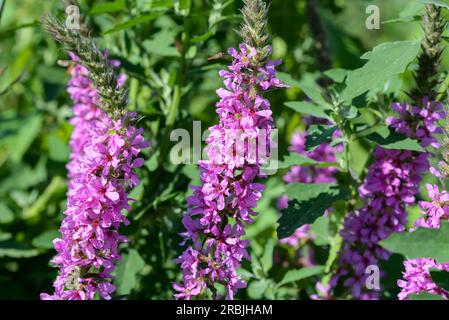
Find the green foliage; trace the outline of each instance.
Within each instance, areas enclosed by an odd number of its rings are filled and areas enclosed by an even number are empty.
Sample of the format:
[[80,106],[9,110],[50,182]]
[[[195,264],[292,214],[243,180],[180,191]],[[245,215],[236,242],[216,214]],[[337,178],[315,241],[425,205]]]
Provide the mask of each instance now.
[[[380,6],[384,23],[378,32],[364,28],[366,0],[319,1],[319,17],[326,33],[333,70],[322,70],[316,64],[315,45],[303,0],[272,0],[270,4],[267,22],[272,39],[274,59],[283,59],[279,76],[291,88],[268,93],[279,137],[279,172],[263,181],[266,187],[256,209],[259,214],[247,231],[252,260],[244,263],[239,272],[248,282],[248,288],[240,290],[237,299],[306,299],[315,292],[314,283],[330,277],[342,243],[339,231],[344,215],[361,204],[356,191],[366,173],[374,144],[387,148],[423,151],[415,141],[393,133],[383,126],[392,101],[407,99],[403,92],[410,89],[422,32],[418,23],[425,1],[373,1]],[[199,184],[198,168],[193,163],[174,166],[169,160],[169,150],[176,142],[170,141],[170,129],[183,128],[192,133],[192,120],[201,120],[203,130],[217,122],[214,106],[217,100],[215,90],[222,84],[217,72],[229,62],[222,59],[208,61],[208,58],[238,45],[240,39],[236,31],[242,21],[240,13],[241,1],[233,0],[79,0],[82,21],[101,50],[108,49],[111,56],[122,62],[122,70],[129,76],[127,108],[140,114],[139,125],[154,145],[144,153],[145,165],[138,171],[142,184],[130,194],[136,200],[127,216],[131,224],[121,230],[131,241],[120,249],[122,258],[115,271],[117,294],[128,299],[172,299],[172,283],[180,279],[179,267],[173,261],[181,252],[181,218],[186,209],[186,198],[192,192],[189,186]],[[64,22],[64,8],[60,0],[42,1],[6,1],[0,20],[0,77],[0,298],[37,299],[40,292],[49,292],[57,271],[48,264],[55,252],[51,241],[60,235],[58,231],[66,205],[66,164],[69,154],[71,102],[66,90],[68,77],[64,63],[69,57],[44,32],[37,22],[43,13],[53,13]],[[443,230],[421,230],[408,234],[396,235],[384,241],[386,246],[405,255],[447,257],[446,237]],[[338,154],[336,162],[322,162],[288,151],[290,136],[295,131],[304,130],[303,116],[314,116],[333,123],[309,128],[308,149],[312,150],[325,142],[342,145],[344,150]],[[281,176],[293,166],[336,167],[338,171],[336,183],[319,185],[294,184],[285,186]],[[311,223],[312,240],[290,247],[277,240],[290,236],[299,226]],[[391,279],[402,271],[402,265],[388,261],[383,269]],[[286,193],[291,203],[281,214],[276,205],[278,198]],[[304,267],[303,262],[313,250],[316,267]],[[395,298],[394,283],[383,291],[383,298]],[[444,274],[431,272],[436,281],[444,285]],[[320,87],[323,78],[336,82],[327,88]],[[442,55],[443,70],[449,67],[447,55]],[[338,139],[331,139],[336,128],[344,135]],[[443,7],[448,6],[446,1],[428,0]],[[333,212],[324,218],[323,212],[331,206]]]
[[421,152],[425,151],[418,141],[408,138],[404,135],[399,134],[393,131],[387,126],[383,126],[371,134],[370,134],[365,137],[367,139],[374,142],[379,145],[386,149],[408,150]]
[[346,199],[348,195],[348,190],[340,189],[337,184],[314,184],[295,183],[287,185],[286,194],[288,196],[289,200],[288,208],[284,209],[279,220],[279,226],[277,230],[279,239],[285,238],[291,236],[295,231],[298,228],[305,224],[312,223],[337,201]]
[[376,90],[383,87],[388,79],[403,73],[410,62],[416,58],[420,45],[420,41],[399,41],[401,42],[384,43],[376,47],[371,51],[364,54],[361,58],[369,61],[361,68],[349,72],[345,83],[346,87],[342,94],[343,101],[349,101],[368,91]]
[[305,147],[306,151],[310,152],[314,150],[323,143],[331,141],[333,133],[338,129],[337,126],[312,125],[309,130]]
[[401,254],[409,259],[424,257],[433,258],[441,263],[444,262],[449,261],[449,223],[445,223],[443,222],[440,229],[430,229],[420,228],[413,232],[407,233],[393,234],[386,239],[381,241],[380,244],[386,249],[392,252]]

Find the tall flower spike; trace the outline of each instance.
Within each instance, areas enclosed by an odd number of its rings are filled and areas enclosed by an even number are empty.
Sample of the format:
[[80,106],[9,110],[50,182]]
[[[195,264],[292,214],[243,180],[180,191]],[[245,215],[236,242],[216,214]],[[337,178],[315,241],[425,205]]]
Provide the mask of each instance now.
[[410,94],[414,101],[419,101],[422,97],[426,96],[431,100],[435,100],[438,94],[439,77],[439,68],[442,50],[440,45],[443,33],[447,24],[441,13],[441,7],[435,5],[427,4],[425,7],[425,13],[423,16],[423,20],[424,38],[421,44],[422,52],[418,59],[418,68],[414,75],[416,85]]
[[125,113],[124,109],[127,103],[127,93],[124,87],[120,88],[117,86],[118,82],[118,76],[103,54],[98,48],[92,38],[86,37],[75,31],[69,29],[61,22],[52,15],[46,15],[41,20],[44,27],[53,37],[57,41],[63,45],[67,51],[72,52],[79,58],[79,63],[88,69],[90,73],[90,78],[99,95],[101,108],[113,118],[119,118]]
[[[353,297],[359,299],[378,299],[378,290],[368,290],[365,286],[366,280],[369,275],[366,271],[370,265],[376,265],[381,261],[389,258],[390,253],[380,246],[379,242],[395,232],[404,232],[407,219],[407,206],[415,203],[415,196],[418,192],[422,174],[428,171],[429,167],[428,159],[431,154],[405,150],[389,150],[377,147],[374,153],[374,159],[369,169],[364,182],[358,190],[364,203],[363,207],[356,211],[349,213],[345,218],[341,233],[344,243],[338,263],[338,269],[332,282],[334,286],[338,280],[343,280],[343,286],[350,290]],[[424,98],[419,105],[393,103],[392,108],[399,114],[399,118],[388,118],[387,123],[395,130],[419,141],[424,148],[430,145],[436,146],[436,140],[431,136],[439,131],[435,124],[443,117],[441,104]]]
[[[222,286],[227,299],[233,299],[238,289],[247,286],[237,272],[243,259],[250,259],[246,249],[250,242],[241,238],[245,235],[245,225],[253,222],[254,210],[264,188],[262,184],[256,182],[257,177],[264,177],[260,167],[265,164],[266,152],[270,150],[270,133],[274,127],[269,101],[261,96],[263,92],[273,88],[285,86],[275,77],[275,68],[281,61],[266,61],[269,51],[265,51],[266,33],[259,23],[266,18],[266,6],[261,0],[245,1],[247,6],[243,10],[246,14],[242,33],[249,33],[245,43],[240,44],[239,50],[232,48],[228,51],[233,60],[227,70],[222,70],[218,73],[224,80],[225,87],[217,90],[220,100],[216,105],[216,111],[220,118],[219,123],[209,129],[210,135],[206,141],[206,149],[207,159],[199,162],[201,185],[193,187],[194,193],[188,200],[188,210],[182,219],[186,230],[182,235],[184,239],[182,245],[188,243],[187,248],[177,260],[182,269],[182,282],[173,284],[176,299],[190,299],[197,296],[205,297],[208,288],[214,299],[222,298],[216,288],[217,283]],[[257,142],[257,153],[250,151],[252,146],[249,141]]]
[[[114,68],[119,66],[119,61],[109,60],[105,54],[99,53],[101,57],[96,57],[99,66],[88,70],[82,63],[88,63],[73,52],[69,52],[74,64],[68,69],[71,76],[68,91],[74,103],[72,123],[74,127],[70,141],[71,153],[68,169],[69,186],[67,196],[67,207],[60,229],[61,236],[53,241],[57,254],[51,261],[60,270],[54,284],[54,294],[41,293],[41,299],[72,299],[89,300],[98,297],[109,300],[115,288],[111,281],[116,262],[120,259],[118,245],[128,239],[119,233],[120,226],[129,222],[123,214],[123,210],[130,210],[130,199],[126,189],[135,187],[139,182],[135,169],[143,164],[144,160],[138,157],[141,150],[150,144],[143,139],[143,130],[135,128],[131,123],[135,117],[134,113],[126,113],[123,105],[125,98],[118,100],[114,98],[107,103],[99,96],[101,81],[94,82],[90,79],[97,79],[106,74],[115,73]],[[114,92],[126,93],[123,89],[124,76],[109,75],[109,88],[102,88],[103,94],[115,88]],[[99,101],[108,110],[115,110],[108,115],[98,105]],[[89,46],[97,50],[92,41]],[[64,31],[64,27],[60,30],[55,34]],[[80,51],[86,49],[82,45]]]

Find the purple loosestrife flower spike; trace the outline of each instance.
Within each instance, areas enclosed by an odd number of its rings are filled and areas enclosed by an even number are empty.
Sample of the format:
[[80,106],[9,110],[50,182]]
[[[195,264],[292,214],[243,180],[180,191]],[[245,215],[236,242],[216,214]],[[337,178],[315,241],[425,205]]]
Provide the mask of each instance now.
[[[68,166],[69,187],[66,212],[60,230],[62,236],[53,241],[57,254],[52,261],[60,270],[54,285],[55,291],[53,295],[41,294],[41,299],[93,299],[97,293],[103,299],[110,299],[110,295],[115,289],[111,282],[114,265],[120,258],[118,247],[121,242],[126,242],[127,238],[119,234],[119,225],[129,223],[121,211],[130,209],[126,186],[133,187],[140,183],[134,170],[143,164],[143,159],[137,157],[141,150],[149,145],[142,136],[143,131],[128,124],[136,114],[129,113],[117,120],[110,119],[97,105],[98,97],[88,77],[89,73],[87,69],[77,63],[78,59],[75,55],[71,55],[76,64],[70,68],[71,79],[69,83],[68,91],[74,102],[72,123],[74,127],[70,143],[72,152]],[[118,64],[115,60],[111,64]]]
[[[363,184],[359,190],[361,196],[365,201],[365,205],[357,211],[349,214],[345,219],[343,228],[341,232],[344,242],[340,255],[338,269],[332,282],[334,286],[339,278],[344,278],[343,286],[350,288],[354,298],[369,299],[378,299],[378,292],[372,290],[366,291],[365,284],[367,276],[366,269],[369,265],[377,265],[379,261],[387,259],[391,254],[378,245],[379,241],[385,239],[392,233],[405,231],[405,226],[407,218],[406,206],[414,203],[421,177],[429,168],[428,159],[431,154],[408,151],[386,150],[379,147],[375,150],[374,159]],[[421,44],[422,52],[418,58],[419,64],[418,69],[414,75],[416,84],[410,95],[415,103],[411,104],[405,103],[393,103],[392,108],[399,114],[398,118],[388,117],[386,123],[400,133],[418,140],[423,147],[439,147],[438,142],[432,135],[442,132],[437,126],[437,122],[444,117],[442,104],[435,101],[437,94],[438,74],[441,51],[440,45],[442,33],[445,27],[445,22],[441,15],[441,8],[433,5],[427,5],[423,20],[425,35]]]
[[[71,78],[69,82],[68,91],[74,103],[72,123],[74,127],[70,142],[72,152],[68,166],[69,187],[67,197],[67,208],[60,229],[61,237],[53,240],[57,255],[51,260],[60,271],[53,285],[55,289],[53,294],[41,293],[41,299],[89,300],[98,297],[109,299],[115,288],[111,282],[115,264],[120,258],[118,250],[119,244],[128,240],[119,231],[120,225],[129,223],[121,211],[130,209],[127,187],[133,188],[140,183],[135,171],[145,161],[139,157],[140,151],[150,145],[144,139],[142,129],[135,128],[132,123],[136,117],[135,113],[125,112],[123,103],[127,99],[122,97],[125,77],[115,75],[114,67],[120,66],[118,61],[108,59],[106,55],[98,51],[92,41],[79,36],[69,35],[62,25],[54,28],[50,19],[47,27],[59,41],[65,43],[67,48],[75,48],[75,52],[70,54],[74,64],[69,70]],[[116,96],[112,95],[106,100],[102,95],[107,92],[115,92]],[[89,49],[96,51],[87,55]],[[85,61],[92,58],[96,61]],[[78,56],[79,51],[84,54]],[[87,68],[84,63],[92,68]]]
[[98,48],[92,38],[81,35],[79,32],[67,29],[64,24],[51,15],[48,15],[41,18],[43,26],[52,36],[55,40],[61,43],[68,52],[72,52],[79,58],[79,63],[89,70],[90,74],[90,79],[98,94],[102,110],[108,114],[112,118],[118,119],[126,113],[125,108],[127,104],[127,92],[125,87],[118,86],[119,80],[118,76],[114,69],[107,60],[103,53]]
[[[404,261],[405,272],[403,272],[403,280],[398,280],[397,283],[401,290],[397,297],[401,300],[406,300],[410,294],[419,294],[426,292],[439,295],[446,299],[449,299],[449,293],[432,281],[430,270],[432,268],[449,271],[449,263],[438,263],[435,259],[429,258],[418,258]],[[421,213],[425,216],[418,219],[415,223],[415,228],[429,228],[436,229],[440,228],[441,221],[449,221],[449,194],[445,191],[440,192],[438,185],[427,184],[426,186],[431,202],[420,201]]]
[[[332,282],[334,286],[339,279],[343,279],[343,286],[351,290],[352,297],[360,299],[378,299],[378,292],[371,290],[366,290],[365,283],[368,275],[366,271],[368,266],[377,264],[382,260],[386,260],[391,254],[380,246],[379,242],[395,232],[404,232],[407,219],[406,207],[415,202],[415,194],[418,193],[422,174],[428,171],[429,167],[428,159],[431,154],[404,150],[389,150],[377,147],[374,153],[374,158],[363,184],[359,187],[359,193],[366,204],[360,209],[351,213],[345,218],[341,235],[344,241],[340,254],[337,272]],[[392,108],[399,113],[399,118],[388,118],[386,122],[397,131],[417,140],[424,146],[437,146],[437,142],[431,135],[440,132],[435,125],[443,116],[442,105],[424,98],[419,107],[414,105],[393,103]]]
[[189,207],[182,220],[186,230],[182,235],[187,248],[177,260],[182,270],[182,281],[173,285],[176,299],[188,299],[205,294],[207,289],[211,291],[214,298],[218,299],[215,283],[223,285],[226,292],[226,299],[233,299],[238,289],[245,287],[247,283],[236,273],[243,259],[250,259],[246,248],[250,243],[242,238],[245,234],[245,224],[252,223],[252,217],[256,214],[254,210],[264,188],[262,184],[255,182],[257,177],[263,177],[261,166],[265,163],[264,154],[251,152],[249,140],[256,139],[258,144],[267,146],[265,151],[270,150],[269,141],[270,133],[274,126],[269,101],[261,96],[263,92],[273,88],[285,87],[275,76],[275,68],[281,61],[269,61],[260,58],[266,54],[263,46],[264,36],[259,35],[260,31],[257,26],[249,25],[260,18],[266,18],[266,7],[258,0],[244,2],[252,7],[245,7],[244,12],[248,12],[245,31],[250,33],[245,43],[240,44],[239,49],[230,48],[228,52],[233,59],[232,63],[227,70],[223,70],[218,73],[224,80],[225,87],[217,90],[220,100],[216,105],[216,111],[220,118],[219,123],[209,128],[210,134],[206,142],[207,160],[199,161],[201,185],[193,187],[194,193],[187,199]]

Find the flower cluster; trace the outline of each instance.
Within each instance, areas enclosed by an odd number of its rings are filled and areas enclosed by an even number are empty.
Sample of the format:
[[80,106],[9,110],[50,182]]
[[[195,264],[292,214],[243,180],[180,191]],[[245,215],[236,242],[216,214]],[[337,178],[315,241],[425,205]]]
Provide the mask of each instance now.
[[269,61],[262,65],[257,64],[258,51],[247,44],[240,44],[240,50],[229,49],[229,53],[234,59],[228,70],[223,70],[218,73],[224,80],[225,87],[217,90],[220,100],[216,105],[216,111],[220,118],[219,124],[209,128],[210,133],[205,151],[208,159],[199,162],[202,186],[195,186],[193,195],[188,198],[189,209],[182,219],[185,228],[183,244],[192,242],[177,260],[182,269],[182,283],[172,285],[176,291],[175,297],[186,299],[203,294],[208,287],[215,298],[219,298],[214,284],[218,283],[224,286],[227,299],[232,299],[238,289],[247,286],[237,273],[241,260],[250,258],[247,252],[248,241],[241,238],[245,235],[244,225],[252,222],[251,216],[255,215],[254,209],[265,186],[254,181],[258,177],[263,177],[262,166],[266,163],[270,148],[270,135],[273,125],[269,101],[261,96],[264,91],[277,87],[285,87],[275,76],[275,67],[281,61]]
[[442,133],[442,128],[438,127],[436,123],[440,119],[444,118],[443,107],[441,103],[435,101],[431,101],[427,98],[423,98],[421,106],[412,105],[406,102],[404,103],[393,103],[392,108],[399,114],[400,118],[392,117],[388,117],[386,121],[389,126],[395,128],[396,132],[404,134],[409,137],[419,140],[424,148],[430,146],[436,148],[440,147],[434,135]]
[[[330,167],[322,168],[315,165],[309,166],[294,166],[290,168],[288,172],[284,175],[283,179],[285,183],[331,183],[336,181],[334,176],[337,171],[336,167]],[[306,131],[301,133],[295,132],[292,136],[289,151],[304,155],[316,161],[323,162],[336,162],[336,153],[341,151],[341,145],[333,147],[328,143],[323,143],[311,152],[306,152],[305,147],[307,133]],[[295,247],[303,240],[309,238],[310,225],[303,225],[295,231],[293,235],[280,241],[283,243]],[[285,194],[278,199],[277,206],[280,210],[287,208],[288,204],[288,198]],[[318,121],[314,118],[310,117],[305,119],[305,122],[309,124]],[[339,132],[338,131],[333,135],[338,136]]]
[[[429,170],[428,158],[430,154],[404,150],[387,150],[377,146],[374,154],[374,160],[370,167],[364,182],[359,189],[360,197],[365,200],[365,205],[360,209],[349,214],[345,219],[341,233],[344,243],[340,256],[338,270],[333,280],[334,285],[340,277],[346,278],[342,285],[352,289],[353,298],[368,299],[377,299],[377,291],[366,292],[363,290],[367,277],[366,270],[369,265],[377,265],[379,260],[385,260],[391,254],[377,244],[392,233],[404,231],[407,218],[406,206],[414,203],[422,174]],[[393,104],[393,108],[399,112],[400,118],[389,118],[388,123],[394,127],[398,132],[406,134],[412,138],[417,138],[423,146],[436,145],[430,134],[438,132],[434,123],[443,117],[441,104],[436,103],[423,99],[420,111],[414,106]]]
[[[418,258],[404,261],[405,271],[403,274],[404,280],[398,280],[398,286],[402,289],[398,296],[402,300],[407,299],[410,294],[419,294],[423,292],[440,295],[449,300],[449,293],[433,282],[429,270],[433,268],[442,270],[449,271],[449,263],[445,263],[439,264],[435,259],[429,258]],[[428,194],[431,200],[430,202],[424,201],[420,201],[421,213],[426,217],[422,217],[415,222],[415,227],[420,227],[438,229],[442,220],[449,220],[449,193],[445,191],[440,192],[437,185],[426,184]]]
[[54,295],[41,294],[41,299],[93,299],[97,293],[101,298],[108,299],[115,288],[110,281],[115,264],[120,259],[117,246],[121,243],[128,239],[118,232],[120,225],[129,223],[121,210],[130,210],[129,199],[126,190],[126,186],[133,187],[140,183],[134,169],[143,164],[143,159],[137,157],[141,150],[149,145],[143,138],[143,129],[137,129],[130,124],[136,114],[128,113],[120,119],[112,119],[96,106],[98,98],[88,79],[88,70],[77,64],[70,69],[71,77],[68,90],[75,104],[73,108],[74,114],[72,121],[75,127],[70,142],[72,153],[68,167],[70,180],[68,192],[67,207],[60,229],[61,237],[54,240],[54,244],[57,254],[51,261],[59,268],[59,273],[53,285],[55,289]]

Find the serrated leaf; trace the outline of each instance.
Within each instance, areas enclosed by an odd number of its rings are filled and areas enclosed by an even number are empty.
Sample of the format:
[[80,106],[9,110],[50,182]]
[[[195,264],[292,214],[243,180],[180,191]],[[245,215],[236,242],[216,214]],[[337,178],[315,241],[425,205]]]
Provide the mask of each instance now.
[[326,113],[327,108],[311,103],[303,101],[292,101],[290,102],[286,102],[285,105],[293,110],[302,114],[313,116],[319,118],[329,119],[329,117]]
[[386,239],[380,241],[380,245],[391,252],[401,254],[407,258],[410,259],[425,257],[436,259],[439,263],[448,262],[449,260],[449,223],[443,222],[442,221],[440,229],[434,229],[420,228],[413,232],[397,233],[393,234]]
[[284,275],[283,279],[279,282],[278,286],[281,286],[286,284],[289,283],[301,280],[312,276],[317,275],[323,272],[324,268],[323,266],[314,266],[307,268],[303,268],[294,270],[290,270]]
[[305,149],[308,153],[314,150],[322,144],[331,141],[333,133],[337,130],[337,126],[315,125],[311,125],[309,129],[308,134],[306,138]]
[[408,150],[421,152],[425,152],[425,149],[421,146],[417,140],[410,139],[404,135],[395,132],[387,126],[383,126],[375,132],[366,136],[367,139],[376,143],[386,149],[404,150]]
[[291,236],[296,230],[298,228],[305,224],[313,223],[317,218],[323,215],[326,209],[330,208],[335,201],[339,200],[346,199],[348,194],[348,190],[339,188],[337,184],[312,184],[295,183],[287,185],[286,194],[289,199],[288,207],[282,211],[282,214],[278,221],[279,225],[277,231],[279,240]]
[[366,92],[374,89],[383,87],[386,81],[392,77],[403,73],[408,65],[415,59],[419,51],[420,45],[420,41],[404,41],[384,43],[376,47],[370,52],[361,56],[370,60],[362,67],[353,71],[349,72],[346,81],[346,88],[342,93],[341,100],[349,102],[354,98]]

